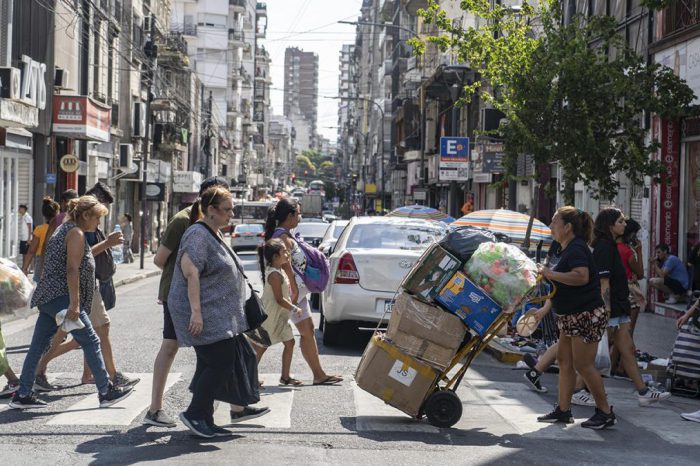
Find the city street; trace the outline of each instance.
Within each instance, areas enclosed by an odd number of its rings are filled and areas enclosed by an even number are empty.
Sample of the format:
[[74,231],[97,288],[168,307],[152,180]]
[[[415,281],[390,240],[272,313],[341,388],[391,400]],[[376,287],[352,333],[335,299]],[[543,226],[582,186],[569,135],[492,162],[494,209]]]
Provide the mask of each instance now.
[[[118,369],[142,379],[129,399],[109,409],[98,409],[94,387],[79,385],[82,355],[77,351],[55,361],[49,368],[51,379],[62,388],[42,398],[50,402],[48,409],[21,411],[7,409],[7,400],[0,400],[0,450],[3,464],[130,464],[149,461],[208,465],[217,461],[239,464],[382,464],[476,464],[480,463],[525,464],[697,464],[698,424],[682,421],[678,413],[700,408],[699,401],[676,397],[661,406],[640,408],[629,381],[606,379],[606,389],[620,421],[615,428],[600,432],[582,429],[579,424],[592,414],[592,408],[574,407],[577,424],[568,427],[537,423],[534,417],[549,410],[555,401],[556,375],[546,374],[543,379],[550,392],[541,396],[524,385],[521,372],[482,353],[457,392],[465,405],[462,420],[452,429],[438,429],[424,422],[415,422],[355,386],[352,377],[364,347],[362,340],[344,349],[321,348],[322,361],[328,373],[343,373],[346,381],[338,386],[278,387],[281,345],[268,351],[261,365],[261,378],[265,385],[261,403],[273,410],[267,415],[232,427],[238,435],[232,439],[205,441],[193,437],[183,425],[168,429],[142,426],[141,421],[149,403],[152,363],[161,341],[162,309],[156,304],[157,276],[118,288],[118,307],[111,312],[113,341]],[[194,352],[186,347],[177,356],[165,396],[166,410],[175,415],[186,407],[191,396],[186,389],[194,369]],[[4,331],[12,365],[19,372],[31,335],[35,316],[6,325]],[[292,374],[310,384],[311,374],[296,348]],[[246,269],[260,288],[255,256],[243,254]],[[228,406],[221,404],[215,417],[225,425]]]

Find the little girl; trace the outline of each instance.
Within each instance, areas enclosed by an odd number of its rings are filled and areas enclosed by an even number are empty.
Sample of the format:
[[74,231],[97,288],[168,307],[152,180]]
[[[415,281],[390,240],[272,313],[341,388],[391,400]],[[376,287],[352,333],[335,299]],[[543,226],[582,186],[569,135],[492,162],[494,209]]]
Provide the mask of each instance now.
[[[271,239],[264,244],[262,254],[264,261],[263,275],[265,284],[262,296],[263,305],[268,317],[261,326],[269,333],[271,345],[282,342],[284,346],[282,357],[282,369],[280,384],[297,386],[303,383],[289,375],[295,342],[289,320],[291,312],[302,313],[301,308],[292,304],[291,300],[290,283],[286,273],[281,269],[285,264],[289,263],[290,255],[283,241],[279,239]],[[266,348],[254,345],[259,363]]]

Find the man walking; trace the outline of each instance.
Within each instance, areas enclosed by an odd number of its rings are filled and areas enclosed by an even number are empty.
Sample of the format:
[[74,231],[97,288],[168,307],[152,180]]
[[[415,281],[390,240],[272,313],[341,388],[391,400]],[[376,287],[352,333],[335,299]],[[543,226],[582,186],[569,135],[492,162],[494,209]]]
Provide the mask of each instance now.
[[650,286],[663,292],[666,296],[666,304],[673,304],[677,303],[679,298],[683,296],[687,291],[689,287],[689,279],[687,271],[684,264],[677,256],[670,254],[670,247],[666,244],[660,244],[656,246],[656,260],[654,264],[655,272],[657,276],[649,280]]
[[[190,224],[191,207],[187,207],[179,212],[170,220],[162,237],[153,262],[163,271],[161,276],[158,299],[163,305],[164,317],[163,340],[154,364],[152,394],[151,405],[144,419],[144,424],[162,427],[175,427],[177,422],[162,409],[163,397],[168,374],[178,350],[178,344],[174,326],[168,307],[167,301],[181,239]],[[260,416],[268,412],[269,408],[256,408],[231,405],[231,420],[236,422]],[[229,185],[224,177],[210,177],[202,182],[200,188],[200,196],[209,188],[216,186],[222,186],[228,189]]]
[[19,253],[23,256],[28,252],[32,237],[33,227],[33,220],[27,211],[27,206],[23,204],[18,206],[19,220]]

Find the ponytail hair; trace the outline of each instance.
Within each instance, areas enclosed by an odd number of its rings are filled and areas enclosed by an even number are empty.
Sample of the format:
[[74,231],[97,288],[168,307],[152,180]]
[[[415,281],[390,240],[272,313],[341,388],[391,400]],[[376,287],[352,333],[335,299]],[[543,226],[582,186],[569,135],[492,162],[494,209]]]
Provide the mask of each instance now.
[[592,217],[586,212],[573,206],[565,206],[558,209],[556,213],[561,217],[564,222],[572,225],[572,230],[575,237],[582,239],[588,244],[590,244],[592,239],[593,223]]
[[265,240],[267,241],[271,239],[276,228],[288,218],[290,214],[295,214],[299,206],[298,200],[294,198],[284,197],[279,200],[268,209],[266,222],[265,225]]
[[222,201],[232,196],[228,189],[218,185],[215,185],[205,190],[199,198],[193,203],[190,215],[190,225],[191,225],[202,219],[210,206],[218,207]]
[[49,196],[45,196],[42,202],[42,213],[48,224],[57,215],[60,210],[60,205],[56,202]]

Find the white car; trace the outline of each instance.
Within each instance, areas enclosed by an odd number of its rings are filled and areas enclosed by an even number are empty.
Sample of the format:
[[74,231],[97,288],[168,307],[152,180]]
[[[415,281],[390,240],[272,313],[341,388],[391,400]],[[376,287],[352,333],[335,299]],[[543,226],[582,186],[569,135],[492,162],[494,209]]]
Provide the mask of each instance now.
[[318,247],[319,250],[328,256],[330,250],[336,243],[342,232],[349,222],[348,220],[334,220],[330,225],[321,241],[320,245]]
[[236,252],[243,250],[256,250],[258,246],[262,245],[264,241],[264,229],[262,224],[241,224],[236,225],[231,235],[231,248]]
[[[439,222],[425,220],[388,217],[355,217],[350,220],[333,248],[330,258],[330,275],[329,284],[321,296],[321,328],[325,346],[339,343],[345,333],[364,326],[375,327],[378,323],[386,321],[393,305],[395,295],[403,279],[427,247],[444,236],[448,228]],[[382,319],[386,312],[387,318]]]

